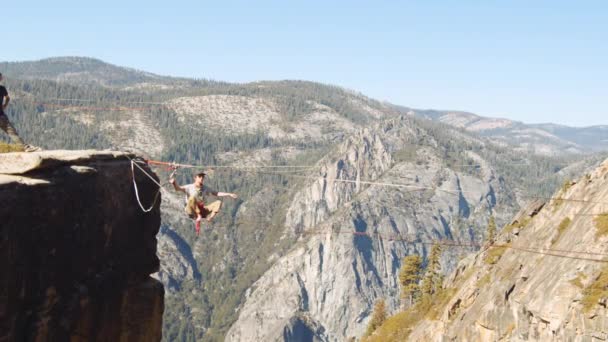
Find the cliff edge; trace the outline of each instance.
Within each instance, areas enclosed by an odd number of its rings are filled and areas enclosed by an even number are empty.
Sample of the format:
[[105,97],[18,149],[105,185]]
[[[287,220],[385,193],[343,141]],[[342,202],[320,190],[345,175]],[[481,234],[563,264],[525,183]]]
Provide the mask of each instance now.
[[[133,189],[130,160],[134,156],[120,152],[98,151],[46,151],[35,153],[9,153],[0,155],[0,314],[0,341],[157,341],[161,339],[162,318],[164,305],[164,289],[161,283],[149,276],[159,269],[159,260],[156,254],[156,235],[160,226],[160,196],[150,212],[144,213],[138,206]],[[159,188],[141,172],[136,172],[135,176],[144,205],[151,205]]]

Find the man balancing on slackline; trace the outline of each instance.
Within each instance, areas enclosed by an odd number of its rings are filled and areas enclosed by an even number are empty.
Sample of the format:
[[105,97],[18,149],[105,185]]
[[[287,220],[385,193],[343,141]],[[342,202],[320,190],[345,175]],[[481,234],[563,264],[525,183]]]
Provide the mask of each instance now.
[[222,206],[222,201],[217,200],[206,205],[206,200],[209,195],[217,197],[230,197],[234,199],[239,197],[233,193],[218,192],[207,187],[204,184],[205,173],[199,173],[194,176],[194,183],[182,186],[176,183],[175,177],[170,177],[170,182],[174,187],[176,191],[180,191],[186,194],[186,203],[185,211],[188,216],[196,221],[195,227],[197,235],[199,234],[201,221],[204,217],[210,223],[217,214],[218,214]]

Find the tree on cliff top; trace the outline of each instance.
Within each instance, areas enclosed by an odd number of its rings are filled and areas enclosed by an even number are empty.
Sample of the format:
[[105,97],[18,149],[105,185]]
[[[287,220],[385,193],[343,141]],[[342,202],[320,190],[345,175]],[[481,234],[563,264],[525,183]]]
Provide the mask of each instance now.
[[373,313],[372,318],[368,326],[366,331],[365,336],[370,336],[377,328],[383,324],[387,317],[386,308],[384,299],[379,299],[375,304]]
[[413,300],[414,298],[420,290],[419,282],[422,275],[422,258],[418,255],[411,255],[404,258],[402,266],[400,270],[399,276],[399,280],[401,287],[401,299],[409,299],[409,306],[413,306]]

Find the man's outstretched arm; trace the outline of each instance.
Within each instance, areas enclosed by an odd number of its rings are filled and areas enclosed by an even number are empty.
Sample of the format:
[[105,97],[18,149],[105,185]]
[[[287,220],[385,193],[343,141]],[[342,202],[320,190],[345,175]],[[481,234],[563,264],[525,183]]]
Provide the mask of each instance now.
[[212,195],[219,197],[230,197],[234,199],[237,199],[238,197],[237,195],[233,193],[219,192],[212,192]]

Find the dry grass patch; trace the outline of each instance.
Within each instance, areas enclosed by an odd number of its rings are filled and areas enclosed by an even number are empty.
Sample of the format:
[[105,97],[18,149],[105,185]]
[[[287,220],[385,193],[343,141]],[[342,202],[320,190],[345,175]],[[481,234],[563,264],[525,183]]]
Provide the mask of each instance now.
[[477,288],[479,289],[490,283],[491,277],[491,276],[489,273],[479,279],[476,285]]
[[563,219],[557,228],[557,235],[552,239],[551,243],[552,245],[558,241],[560,241],[559,240],[565,231],[571,224],[571,219],[567,217],[568,218]]
[[604,300],[608,299],[608,266],[604,266],[600,273],[594,281],[588,287],[584,289],[583,293],[583,297],[581,303],[583,307],[583,311],[588,312],[592,310],[595,306],[599,304],[600,300],[604,299]]
[[392,341],[399,342],[408,340],[409,335],[415,326],[423,319],[437,320],[448,303],[458,291],[455,287],[448,289],[443,289],[434,295],[421,298],[419,302],[412,307],[406,310],[388,318],[371,336],[362,339],[363,342],[381,342]]
[[585,274],[581,272],[577,272],[577,277],[571,280],[570,281],[571,284],[581,289],[585,288],[584,287],[583,283],[581,282],[587,278]]
[[395,341],[406,341],[414,326],[419,322],[421,318],[417,311],[411,309],[399,313],[388,318],[371,336],[363,338],[361,342],[372,342]]
[[485,255],[484,261],[486,264],[493,265],[497,263],[500,259],[506,250],[507,248],[511,246],[511,244],[510,243],[503,246],[497,246],[491,247],[486,253],[486,257]]
[[596,237],[600,237],[606,235],[608,235],[608,213],[604,213],[604,214],[597,216],[594,220],[595,226],[597,230],[596,233]]
[[21,145],[11,144],[0,142],[0,153],[20,152],[23,152],[24,150],[22,146]]

